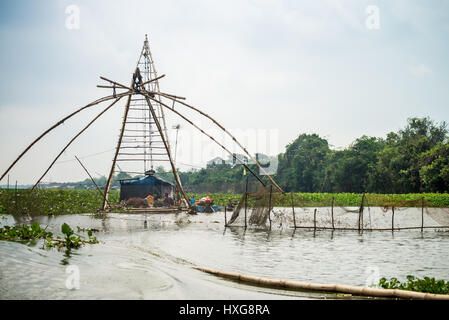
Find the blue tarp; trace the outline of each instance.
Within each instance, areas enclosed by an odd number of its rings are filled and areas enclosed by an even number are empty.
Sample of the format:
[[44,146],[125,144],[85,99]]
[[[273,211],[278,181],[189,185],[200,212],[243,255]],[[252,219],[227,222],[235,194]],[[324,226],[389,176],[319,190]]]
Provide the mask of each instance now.
[[121,180],[120,183],[121,186],[120,191],[120,201],[135,197],[140,198],[145,198],[149,195],[151,195],[156,199],[163,197],[167,193],[173,198],[173,193],[174,187],[171,183],[153,175],[148,175],[141,178],[129,180]]

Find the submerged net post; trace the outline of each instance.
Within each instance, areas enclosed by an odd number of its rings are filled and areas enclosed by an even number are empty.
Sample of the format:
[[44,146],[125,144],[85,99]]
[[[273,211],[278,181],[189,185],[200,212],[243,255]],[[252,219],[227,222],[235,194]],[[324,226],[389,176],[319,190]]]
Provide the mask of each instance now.
[[365,192],[364,194],[363,192],[362,197],[362,198],[359,211],[358,225],[358,229],[360,232],[361,228],[361,224],[364,207]]
[[270,185],[270,189],[269,202],[268,213],[268,217],[270,225],[270,231],[272,226],[271,215],[271,211],[272,203],[271,205],[272,199],[272,189],[273,185]]
[[225,204],[225,214],[224,212],[225,216],[225,228],[227,225],[227,208]]
[[296,230],[296,220],[294,207],[293,192],[291,192],[291,196],[292,208],[293,217],[294,227]]
[[314,212],[314,231],[316,231],[316,216],[317,210],[315,207]]
[[423,232],[424,224],[424,197],[422,197],[421,202],[422,205],[421,208],[422,209],[421,212],[422,223],[421,228],[421,232]]
[[245,230],[247,227],[247,206],[248,190],[248,178],[247,176],[245,191],[245,208],[244,212],[245,216],[244,214],[245,226]]
[[394,208],[396,207],[392,206],[392,231],[394,231],[394,212],[395,214]]
[[17,207],[18,203],[17,198],[17,179],[15,182],[15,197],[14,195],[15,201],[14,201],[15,203],[15,211],[17,214]]
[[334,206],[334,196],[332,196],[331,214],[332,225],[332,229],[335,230],[334,221],[334,210],[333,212]]

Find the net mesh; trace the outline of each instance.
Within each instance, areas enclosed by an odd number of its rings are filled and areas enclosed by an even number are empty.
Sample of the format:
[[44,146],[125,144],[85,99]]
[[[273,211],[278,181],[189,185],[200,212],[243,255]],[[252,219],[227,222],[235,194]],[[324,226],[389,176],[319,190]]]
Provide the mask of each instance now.
[[388,230],[438,228],[449,228],[449,210],[445,208],[432,207],[424,198],[418,199],[404,200],[394,196],[365,194],[361,195],[349,194],[295,194],[274,192],[272,186],[259,189],[256,193],[244,193],[232,214],[231,219],[227,222],[227,226],[236,226],[258,228],[276,227],[280,228],[285,227],[318,229],[347,230]]

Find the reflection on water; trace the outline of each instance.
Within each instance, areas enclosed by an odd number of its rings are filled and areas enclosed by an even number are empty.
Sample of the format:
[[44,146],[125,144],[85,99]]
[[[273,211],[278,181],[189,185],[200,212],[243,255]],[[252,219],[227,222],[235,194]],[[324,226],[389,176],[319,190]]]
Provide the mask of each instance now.
[[[48,230],[60,235],[60,227],[65,221],[73,228],[94,228],[101,231],[95,234],[101,244],[87,245],[72,252],[42,249],[42,241],[27,245],[14,242],[0,241],[0,298],[7,299],[178,299],[234,299],[337,298],[333,295],[275,290],[244,285],[220,279],[189,268],[193,265],[271,278],[313,282],[365,285],[369,270],[377,267],[380,276],[403,278],[407,275],[428,276],[449,280],[449,232],[411,230],[398,232],[310,231],[275,227],[270,231],[266,229],[224,228],[224,218],[222,213],[192,216],[167,214],[109,214],[101,219],[90,215],[76,215],[57,217],[36,217],[42,226],[48,225]],[[74,264],[80,269],[80,290],[70,290],[66,288],[66,267]],[[1,225],[11,225],[16,222],[10,215],[0,220]]]

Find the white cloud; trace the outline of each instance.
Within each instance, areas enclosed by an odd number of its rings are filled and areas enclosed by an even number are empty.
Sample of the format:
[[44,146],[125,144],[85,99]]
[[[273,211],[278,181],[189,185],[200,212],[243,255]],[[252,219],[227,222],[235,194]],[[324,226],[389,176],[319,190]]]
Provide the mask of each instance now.
[[409,72],[411,75],[419,77],[428,74],[432,73],[432,71],[430,68],[423,64],[418,64],[420,65],[415,65],[411,66],[408,68]]

